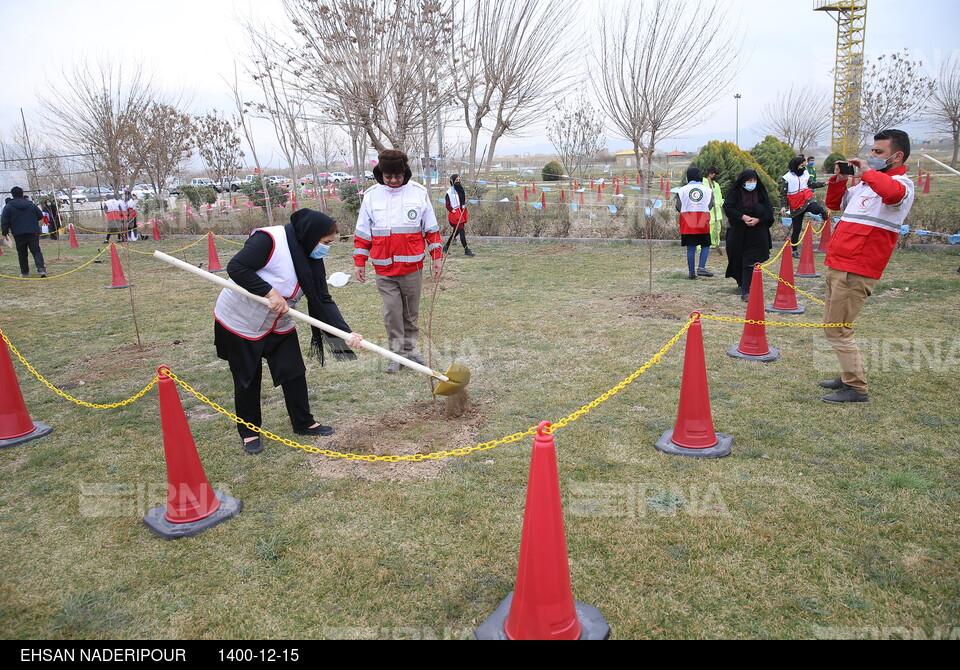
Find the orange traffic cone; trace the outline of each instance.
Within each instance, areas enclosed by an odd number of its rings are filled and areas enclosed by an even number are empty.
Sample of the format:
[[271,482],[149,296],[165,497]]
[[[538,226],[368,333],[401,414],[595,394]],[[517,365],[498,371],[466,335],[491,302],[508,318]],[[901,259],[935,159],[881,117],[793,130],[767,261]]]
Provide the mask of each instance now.
[[806,306],[798,306],[794,284],[793,258],[791,253],[789,239],[784,245],[782,255],[780,272],[777,290],[775,300],[772,305],[767,305],[765,312],[773,312],[795,314],[803,314]]
[[602,200],[602,185],[601,185],[597,187],[597,202],[601,202]]
[[177,391],[176,384],[166,373],[169,369],[163,366],[158,369],[158,383],[161,419],[168,484],[167,504],[148,511],[143,520],[144,524],[154,533],[164,539],[174,539],[195,535],[239,514],[242,507],[241,501],[211,487],[205,473]]
[[820,236],[818,246],[814,253],[826,253],[832,236],[832,220],[829,216],[824,220],[824,224]]
[[515,195],[515,204],[516,214],[519,215],[520,213],[520,204],[519,195]]
[[779,350],[768,346],[765,332],[764,317],[764,304],[762,274],[759,264],[754,267],[746,315],[746,320],[761,323],[745,323],[741,339],[738,345],[734,345],[726,352],[729,356],[742,359],[766,362],[776,361],[779,357]]
[[620,185],[618,182],[615,186],[615,196],[620,196],[621,194],[621,190]]
[[532,451],[516,586],[490,617],[477,628],[475,635],[478,640],[600,640],[609,638],[609,627],[598,609],[574,601],[571,588],[555,448],[553,435],[544,431],[552,425],[546,421],[539,424]]
[[220,272],[224,271],[219,260],[212,232],[208,232],[208,272]]
[[689,328],[687,334],[677,419],[673,429],[666,430],[655,444],[656,449],[668,454],[699,458],[718,458],[730,454],[733,440],[732,436],[715,432],[712,420],[700,315],[695,312],[690,315],[695,319]]
[[546,207],[545,192],[541,192],[541,206],[545,211]]
[[69,239],[69,248],[74,249],[79,247],[75,232],[74,226],[71,222],[69,225],[68,223]]
[[[45,436],[53,430],[51,426],[38,422],[32,421],[27,410],[7,346],[3,345],[0,355],[0,397],[4,398],[0,405],[0,448],[7,448]],[[3,334],[3,340],[7,343],[7,338]]]
[[815,266],[812,239],[812,228],[808,225],[803,238],[801,249],[801,255],[799,265],[796,274],[797,277],[814,278],[823,276],[818,273]]
[[524,201],[528,201],[528,187],[526,186],[524,186],[523,195],[523,199]]
[[157,241],[161,241],[160,226],[160,219],[156,218],[152,220],[152,229],[153,227],[152,236],[153,240]]
[[561,189],[560,194],[560,201],[561,203],[565,203],[566,202],[565,197],[565,190],[563,189]]
[[931,177],[931,173],[927,171],[922,193],[925,194],[929,194],[930,192]]
[[291,201],[292,213],[297,211],[298,205],[297,195],[295,189],[293,189],[291,195]]
[[110,289],[121,289],[131,286],[127,281],[124,274],[116,248],[115,244],[111,243],[111,256],[112,278],[112,285],[105,288]]
[[584,205],[585,203],[585,198],[583,190],[582,192],[581,190],[579,194],[580,196],[580,205]]

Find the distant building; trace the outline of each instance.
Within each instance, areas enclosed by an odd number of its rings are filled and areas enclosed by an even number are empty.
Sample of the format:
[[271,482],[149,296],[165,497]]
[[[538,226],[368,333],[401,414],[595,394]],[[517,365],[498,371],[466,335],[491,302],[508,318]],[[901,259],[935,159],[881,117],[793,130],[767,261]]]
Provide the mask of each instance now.
[[[636,156],[632,148],[627,150],[619,151],[614,154],[616,161],[616,166],[619,168],[630,168],[635,169],[639,166],[636,165]],[[643,155],[641,151],[641,156]]]

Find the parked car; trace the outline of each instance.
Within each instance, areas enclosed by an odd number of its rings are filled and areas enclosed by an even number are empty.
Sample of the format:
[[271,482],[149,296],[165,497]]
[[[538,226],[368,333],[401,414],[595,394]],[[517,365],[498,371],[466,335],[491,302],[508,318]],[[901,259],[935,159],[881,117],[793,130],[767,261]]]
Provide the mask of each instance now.
[[97,187],[92,187],[87,189],[85,194],[88,202],[97,202],[104,201],[116,197],[114,190],[108,187],[102,186]]
[[85,187],[75,187],[71,192],[71,196],[74,202],[75,203],[80,204],[87,203],[89,200],[87,194],[88,189]]
[[70,195],[61,190],[55,190],[54,195],[60,205],[69,204],[72,199]]
[[275,184],[281,188],[288,188],[293,182],[293,180],[287,177],[279,175],[275,175],[273,176],[269,176],[265,179]]
[[190,181],[190,186],[200,188],[208,187],[213,188],[218,194],[221,190],[220,186],[210,178],[195,178]]
[[374,180],[374,175],[372,171],[368,170],[364,172],[364,176],[366,180],[370,181]]
[[355,176],[342,172],[334,172],[329,175],[328,180],[333,183],[339,183],[343,181],[348,181],[355,180]]
[[129,191],[134,198],[140,199],[156,195],[156,190],[152,184],[137,184]]
[[221,181],[220,185],[221,191],[225,191],[229,192],[238,191],[240,187],[244,182],[237,177],[224,177]]

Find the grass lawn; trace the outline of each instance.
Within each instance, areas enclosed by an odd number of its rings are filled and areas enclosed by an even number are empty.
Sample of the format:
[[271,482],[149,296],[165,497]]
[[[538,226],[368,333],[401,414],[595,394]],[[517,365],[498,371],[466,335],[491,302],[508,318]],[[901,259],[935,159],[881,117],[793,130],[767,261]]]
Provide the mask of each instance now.
[[[724,352],[740,338],[741,326],[705,320],[703,329],[715,427],[735,437],[732,455],[706,462],[663,455],[652,444],[675,422],[684,341],[632,385],[556,434],[574,597],[603,611],[615,638],[790,638],[956,634],[960,621],[960,424],[959,257],[955,251],[897,251],[857,327],[869,365],[871,403],[853,406],[827,406],[815,382],[836,375],[836,363],[817,328],[767,328],[768,339],[783,355],[770,365],[734,360]],[[166,476],[156,391],[123,408],[85,409],[55,395],[14,362],[31,417],[55,426],[49,437],[0,452],[0,538],[5,554],[0,586],[0,632],[4,638],[247,638],[468,637],[514,586],[531,439],[462,457],[419,463],[366,463],[331,460],[273,442],[257,457],[244,455],[233,423],[186,393],[180,393],[210,483],[244,501],[241,515],[195,538],[162,542],[140,523],[144,512],[164,501]],[[346,452],[388,454],[426,453],[496,439],[569,414],[635,371],[679,331],[691,310],[742,318],[745,308],[722,275],[723,257],[710,258],[717,279],[688,282],[681,248],[656,248],[653,295],[647,292],[647,249],[632,245],[479,244],[473,260],[454,252],[437,294],[433,327],[434,368],[459,360],[472,368],[471,405],[463,417],[445,420],[424,379],[411,372],[384,376],[385,361],[367,353],[354,363],[307,364],[314,415],[339,431],[313,444]],[[208,397],[232,410],[232,387],[226,363],[215,358],[211,340],[215,287],[144,255],[120,251],[133,289],[110,291],[110,264],[94,264],[66,277],[32,282],[1,278],[0,328],[49,381],[88,402],[115,402],[135,394],[163,363]],[[374,285],[352,282],[333,293],[352,329],[382,343],[381,303]],[[98,251],[89,241],[74,251],[47,241],[44,246],[51,275],[78,266]],[[264,385],[264,428],[293,438],[279,390]],[[327,272],[351,270],[350,248],[339,242],[332,251]],[[808,314],[776,319],[821,323],[823,308],[801,297]],[[15,253],[0,256],[0,274],[18,274]],[[798,279],[799,286],[822,298],[823,279]],[[196,264],[206,259],[204,243],[181,254]],[[136,249],[176,249],[182,242],[139,243]],[[428,283],[421,314],[424,325],[431,296]],[[236,248],[218,241],[223,261]],[[143,345],[137,346],[130,294]]]

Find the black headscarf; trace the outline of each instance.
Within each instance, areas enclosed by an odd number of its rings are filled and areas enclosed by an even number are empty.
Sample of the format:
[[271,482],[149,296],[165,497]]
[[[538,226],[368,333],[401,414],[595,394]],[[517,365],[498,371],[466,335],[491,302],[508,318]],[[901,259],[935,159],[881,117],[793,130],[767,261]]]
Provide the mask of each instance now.
[[[744,169],[739,175],[729,191],[725,196],[724,209],[749,210],[755,216],[765,222],[768,220],[772,221],[772,205],[764,185],[754,169]],[[748,192],[743,188],[745,183],[751,180],[757,180],[757,185],[754,191]]]
[[703,178],[701,170],[698,167],[692,166],[687,169],[686,173],[686,177],[688,182],[702,182]]
[[806,163],[805,159],[801,156],[798,156],[790,160],[789,165],[789,171],[792,172],[798,176],[802,174],[805,169]]
[[451,185],[454,189],[459,197],[459,201],[460,207],[465,207],[467,203],[466,200],[465,191],[461,182],[455,181],[459,178],[459,174],[452,174],[449,180]]
[[[350,330],[329,293],[326,282],[326,274],[323,260],[313,259],[310,255],[323,238],[333,229],[335,221],[326,214],[308,208],[299,210],[292,215],[289,223],[284,226],[297,278],[307,298],[309,315],[325,323],[349,332]],[[323,365],[324,361],[323,345],[324,341],[336,360],[354,360],[356,356],[343,339],[331,335],[315,327],[311,327],[312,331],[311,348]]]

